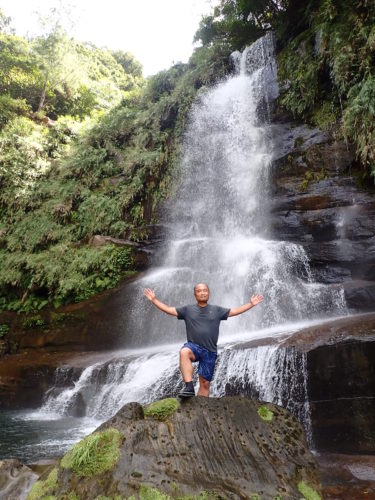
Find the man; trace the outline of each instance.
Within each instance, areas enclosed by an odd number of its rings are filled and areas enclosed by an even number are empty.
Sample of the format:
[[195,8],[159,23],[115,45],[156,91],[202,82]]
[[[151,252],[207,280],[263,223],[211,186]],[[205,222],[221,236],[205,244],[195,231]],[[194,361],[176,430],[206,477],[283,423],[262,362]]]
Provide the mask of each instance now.
[[186,387],[179,393],[179,397],[184,398],[195,396],[193,381],[193,362],[199,362],[198,372],[199,376],[199,387],[198,396],[209,397],[210,383],[213,377],[217,354],[217,345],[220,321],[244,313],[264,300],[262,295],[253,295],[249,302],[239,307],[230,309],[208,304],[209,296],[209,288],[207,284],[201,283],[194,286],[194,294],[197,304],[177,308],[169,306],[157,299],[153,290],[146,288],[144,294],[159,310],[185,321],[187,336],[187,341],[180,350],[180,369]]

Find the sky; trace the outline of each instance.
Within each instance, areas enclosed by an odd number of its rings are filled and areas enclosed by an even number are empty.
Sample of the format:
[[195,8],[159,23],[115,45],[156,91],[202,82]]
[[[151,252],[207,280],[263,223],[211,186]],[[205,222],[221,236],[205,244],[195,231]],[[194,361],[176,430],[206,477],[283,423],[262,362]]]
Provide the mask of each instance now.
[[[77,39],[81,41],[91,42],[100,47],[105,47],[116,50],[130,51],[142,64],[145,77],[164,69],[168,68],[174,63],[187,61],[193,50],[193,41],[194,33],[198,28],[201,17],[210,13],[214,4],[219,3],[212,0],[100,0],[71,0],[63,4],[69,4],[72,13],[73,27],[67,25],[69,33]],[[0,0],[0,7],[6,16],[12,17],[12,26],[18,35],[25,36],[31,36],[40,32],[37,13],[47,14],[51,7],[58,4],[58,0]]]

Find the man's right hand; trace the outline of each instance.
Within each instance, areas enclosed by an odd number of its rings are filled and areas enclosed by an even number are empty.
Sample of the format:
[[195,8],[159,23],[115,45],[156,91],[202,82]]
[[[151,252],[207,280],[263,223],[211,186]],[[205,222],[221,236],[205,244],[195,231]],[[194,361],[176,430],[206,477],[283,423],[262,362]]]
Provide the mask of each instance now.
[[148,288],[147,287],[144,291],[144,296],[145,294],[146,298],[152,302],[155,298],[155,292],[152,290]]
[[177,317],[177,312],[175,307],[172,307],[165,304],[156,298],[155,293],[154,291],[148,288],[144,289],[144,294],[148,300],[150,300],[157,308],[166,313],[173,316]]

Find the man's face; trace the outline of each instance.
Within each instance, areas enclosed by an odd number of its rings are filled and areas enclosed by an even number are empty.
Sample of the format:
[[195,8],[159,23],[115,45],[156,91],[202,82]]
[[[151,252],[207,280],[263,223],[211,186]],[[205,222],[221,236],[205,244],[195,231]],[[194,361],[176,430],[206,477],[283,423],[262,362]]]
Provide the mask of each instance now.
[[209,290],[206,284],[197,284],[194,290],[194,294],[197,301],[200,302],[207,302],[209,298]]

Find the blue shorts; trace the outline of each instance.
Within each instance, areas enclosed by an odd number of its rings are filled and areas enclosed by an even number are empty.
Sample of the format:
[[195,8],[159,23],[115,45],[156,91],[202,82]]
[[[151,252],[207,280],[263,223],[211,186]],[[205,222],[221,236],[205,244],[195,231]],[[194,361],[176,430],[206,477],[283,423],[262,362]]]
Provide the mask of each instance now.
[[208,381],[211,381],[213,377],[217,356],[217,352],[212,352],[204,348],[197,344],[191,342],[187,342],[180,348],[189,348],[193,353],[195,358],[194,362],[199,362],[198,372],[201,377]]

